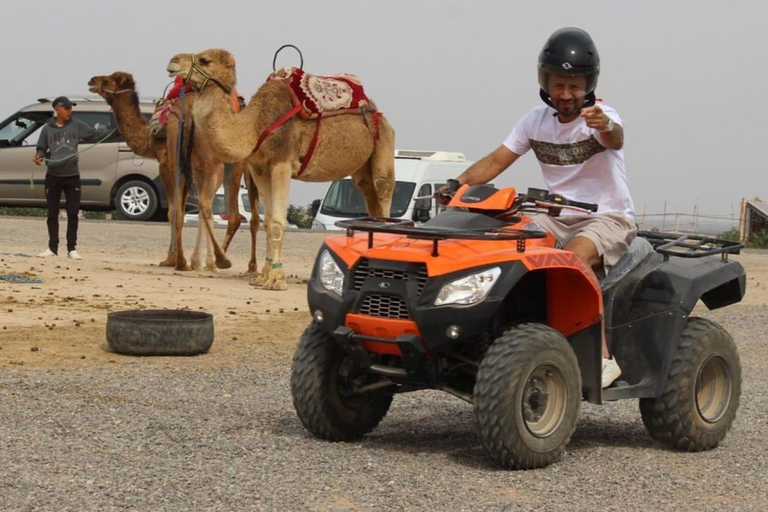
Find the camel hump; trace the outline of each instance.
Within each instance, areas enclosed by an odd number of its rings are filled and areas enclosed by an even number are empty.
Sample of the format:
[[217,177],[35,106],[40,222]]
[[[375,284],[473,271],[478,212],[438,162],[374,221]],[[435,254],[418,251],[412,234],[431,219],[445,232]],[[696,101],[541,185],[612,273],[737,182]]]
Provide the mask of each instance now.
[[299,114],[304,118],[315,118],[321,115],[325,117],[330,115],[345,114],[357,114],[364,110],[375,110],[372,101],[367,97],[359,77],[353,74],[346,73],[330,76],[312,75],[299,68],[281,68],[271,74],[267,80],[281,80],[288,87],[291,92],[294,105],[302,105],[302,110]]

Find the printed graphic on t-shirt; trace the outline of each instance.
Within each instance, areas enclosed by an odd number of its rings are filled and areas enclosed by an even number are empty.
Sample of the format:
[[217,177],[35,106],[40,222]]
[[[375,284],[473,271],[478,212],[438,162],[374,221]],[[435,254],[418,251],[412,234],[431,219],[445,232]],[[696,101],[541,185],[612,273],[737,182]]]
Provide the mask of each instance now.
[[51,150],[51,154],[57,154],[64,151],[64,154],[69,154],[74,152],[74,146],[72,142],[69,138],[66,133],[60,132],[55,132],[53,138],[53,142]]
[[590,138],[585,140],[568,144],[557,144],[533,140],[529,140],[530,144],[537,158],[541,163],[551,165],[577,165],[586,162],[591,157],[607,149],[597,141],[593,135]]

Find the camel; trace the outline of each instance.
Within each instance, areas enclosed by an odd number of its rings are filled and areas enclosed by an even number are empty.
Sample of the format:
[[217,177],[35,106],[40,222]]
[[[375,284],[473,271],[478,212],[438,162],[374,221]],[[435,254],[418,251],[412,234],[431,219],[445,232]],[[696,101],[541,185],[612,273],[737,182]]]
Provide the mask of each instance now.
[[[125,137],[127,143],[134,153],[144,157],[156,159],[159,164],[159,172],[167,193],[168,201],[169,222],[171,226],[171,239],[166,259],[161,262],[159,266],[175,266],[177,270],[190,270],[182,251],[175,251],[176,246],[181,248],[181,231],[186,191],[181,202],[176,198],[176,183],[175,174],[180,110],[178,108],[169,116],[166,139],[151,137],[148,121],[141,114],[134,80],[131,74],[119,71],[107,76],[93,76],[89,82],[89,90],[101,96],[111,107],[115,115],[120,131]],[[234,165],[231,173],[229,206],[230,216],[224,243],[221,250],[226,251],[241,222],[238,206],[237,193],[243,173],[244,165]],[[258,218],[251,222],[251,257],[247,272],[251,274],[256,274],[255,239],[258,228]],[[203,236],[208,236],[203,222],[199,222],[198,238],[193,255],[191,268],[198,269],[202,267],[200,260],[200,245]],[[257,202],[256,191],[250,176],[245,177],[252,205]],[[194,100],[190,95],[185,104],[186,119],[191,120],[191,111]],[[215,269],[210,243],[206,268]],[[185,142],[189,140],[191,123],[186,123]]]
[[169,75],[186,77],[198,90],[198,96],[192,110],[195,124],[219,159],[229,162],[246,160],[264,205],[267,240],[267,267],[256,283],[269,290],[286,290],[287,286],[282,265],[282,241],[285,231],[285,219],[291,179],[313,182],[327,182],[350,176],[363,195],[369,215],[376,217],[389,216],[394,186],[394,130],[383,116],[378,121],[378,139],[374,132],[377,121],[369,110],[362,115],[335,115],[323,119],[315,150],[303,173],[299,177],[302,161],[308,150],[318,125],[316,121],[293,117],[265,138],[258,151],[254,152],[257,142],[266,129],[294,107],[290,92],[280,80],[270,80],[261,86],[241,112],[236,115],[228,106],[228,91],[234,86],[236,77],[235,60],[227,50],[211,49],[195,55],[193,61],[171,62],[168,67]]

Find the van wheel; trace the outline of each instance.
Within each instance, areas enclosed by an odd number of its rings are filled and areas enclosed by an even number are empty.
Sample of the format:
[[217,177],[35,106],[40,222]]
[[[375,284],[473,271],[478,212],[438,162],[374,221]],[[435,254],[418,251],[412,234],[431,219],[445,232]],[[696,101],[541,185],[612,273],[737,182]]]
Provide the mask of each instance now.
[[673,357],[664,391],[660,397],[640,399],[640,410],[643,422],[652,438],[679,450],[696,451],[712,449],[721,443],[734,421],[739,404],[741,391],[741,368],[740,359],[733,339],[721,326],[709,320],[691,317],[688,321]]
[[481,363],[474,389],[474,413],[481,442],[488,453],[504,467],[514,469],[530,469],[543,467],[557,461],[563,453],[575,429],[581,403],[581,374],[575,353],[567,341],[561,334],[545,325],[535,324],[523,324],[508,330],[494,341]]
[[145,182],[138,180],[125,182],[118,190],[114,198],[115,208],[121,218],[126,220],[143,221],[151,219],[155,214],[159,207],[159,202],[157,194],[152,186]]

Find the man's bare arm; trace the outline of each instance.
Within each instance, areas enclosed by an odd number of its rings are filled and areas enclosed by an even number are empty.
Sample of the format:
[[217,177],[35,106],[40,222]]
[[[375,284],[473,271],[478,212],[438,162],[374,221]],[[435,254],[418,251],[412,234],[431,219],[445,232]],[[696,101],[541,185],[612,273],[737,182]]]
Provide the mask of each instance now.
[[609,149],[618,150],[623,148],[624,136],[623,128],[617,123],[612,122],[610,118],[606,115],[598,105],[582,109],[581,115],[585,120],[588,127],[598,130],[600,139],[603,146]]
[[458,181],[462,184],[474,185],[487,183],[492,180],[516,161],[521,156],[513,152],[503,145],[491,153],[478,161],[471,166],[463,173],[458,177]]

